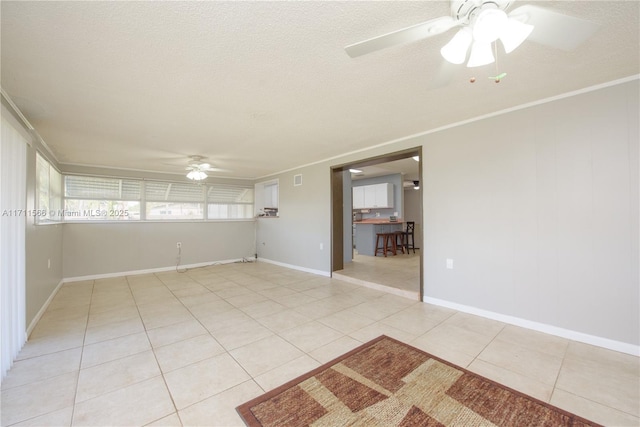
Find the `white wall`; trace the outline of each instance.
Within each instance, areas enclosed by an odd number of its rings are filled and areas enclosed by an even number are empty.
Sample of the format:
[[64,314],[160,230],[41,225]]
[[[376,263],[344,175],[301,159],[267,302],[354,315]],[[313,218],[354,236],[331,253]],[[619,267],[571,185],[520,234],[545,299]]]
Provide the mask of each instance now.
[[65,223],[63,233],[63,269],[65,278],[72,278],[171,267],[176,265],[177,248],[175,243],[182,242],[182,265],[196,264],[253,257],[254,252],[255,221],[242,221],[214,222],[157,222],[107,223]]
[[[257,218],[257,243],[258,257],[313,271],[328,273],[331,267],[331,228],[330,217],[331,213],[330,194],[330,168],[323,163],[278,175],[280,196],[279,218]],[[303,176],[301,186],[293,186],[293,176],[301,172]],[[319,249],[321,243],[324,249]]]
[[[626,343],[639,344],[638,243],[638,86],[635,82],[589,93],[483,120],[431,135],[424,147],[425,260],[425,292],[427,296]],[[454,258],[454,270],[445,269],[446,258]]]
[[[630,81],[419,136],[275,176],[281,179],[281,218],[274,220],[262,220],[258,228],[259,241],[266,241],[266,246],[258,248],[265,256],[286,264],[330,271],[330,251],[318,251],[318,242],[330,240],[330,167],[422,145],[423,155],[425,297],[633,345],[640,345],[638,222],[639,213],[638,172],[638,79]],[[305,185],[294,189],[286,184],[295,173],[303,173]],[[446,270],[446,258],[454,258],[454,270]]]
[[[27,216],[26,221],[25,250],[26,254],[25,272],[26,292],[25,296],[26,306],[26,327],[34,326],[34,322],[45,304],[56,288],[63,281],[62,254],[62,224],[37,225],[33,216]],[[27,148],[27,185],[26,192],[27,210],[34,210],[36,206],[36,180],[35,176],[36,164],[36,148],[46,156],[46,151],[38,141],[33,140],[33,146]],[[48,156],[49,161],[55,166],[55,161]]]

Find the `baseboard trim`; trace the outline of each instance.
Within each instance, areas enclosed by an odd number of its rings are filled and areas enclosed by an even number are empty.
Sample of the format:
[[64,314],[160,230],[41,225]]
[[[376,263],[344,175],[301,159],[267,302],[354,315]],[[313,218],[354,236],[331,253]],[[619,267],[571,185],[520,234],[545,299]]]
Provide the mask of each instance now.
[[[167,267],[161,267],[149,269],[138,270],[91,275],[71,277],[63,279],[64,283],[68,283],[89,280],[94,280],[136,275],[158,273],[160,272],[175,271],[177,266],[169,266]],[[181,265],[177,268],[181,270],[186,269],[190,269],[216,265],[227,264],[246,261],[246,258],[240,258],[236,259],[232,259],[226,260],[205,262],[185,265]]]
[[52,301],[64,283],[64,279],[62,279],[50,295],[41,308],[32,320],[29,325],[26,331],[26,336],[27,340],[30,335],[37,324],[46,311]]
[[331,274],[329,272],[318,270],[308,268],[289,264],[263,258],[259,258],[257,262],[263,262],[272,264],[284,267],[291,269],[310,273],[327,277],[331,277]]
[[424,302],[487,318],[509,324],[576,341],[592,345],[635,356],[640,356],[640,346],[591,335],[550,325],[490,311],[435,298],[425,296],[423,299]]

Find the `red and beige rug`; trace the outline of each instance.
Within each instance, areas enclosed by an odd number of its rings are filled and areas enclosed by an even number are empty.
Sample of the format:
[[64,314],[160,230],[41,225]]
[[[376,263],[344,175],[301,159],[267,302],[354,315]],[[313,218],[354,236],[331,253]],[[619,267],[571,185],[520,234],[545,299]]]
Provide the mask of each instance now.
[[596,424],[492,381],[389,337],[381,336],[308,373],[238,407],[237,411],[248,426],[364,426],[403,426],[598,426]]

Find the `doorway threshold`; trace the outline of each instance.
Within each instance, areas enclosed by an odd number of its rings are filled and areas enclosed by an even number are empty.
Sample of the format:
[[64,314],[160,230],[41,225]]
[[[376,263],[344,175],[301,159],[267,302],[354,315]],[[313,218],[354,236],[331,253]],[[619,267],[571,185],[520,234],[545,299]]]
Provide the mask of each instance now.
[[416,301],[420,301],[419,292],[410,291],[397,288],[368,281],[352,277],[342,274],[338,271],[332,273],[332,278],[353,284],[384,292],[403,297]]

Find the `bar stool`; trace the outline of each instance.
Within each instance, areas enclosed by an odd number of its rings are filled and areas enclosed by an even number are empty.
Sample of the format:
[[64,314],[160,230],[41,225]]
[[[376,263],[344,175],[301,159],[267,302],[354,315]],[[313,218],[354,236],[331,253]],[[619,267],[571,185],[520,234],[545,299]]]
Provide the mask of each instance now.
[[394,239],[396,243],[396,246],[404,255],[405,251],[405,247],[407,250],[407,254],[409,250],[408,245],[408,239],[405,231],[395,231],[394,234]]
[[376,247],[374,255],[375,257],[381,251],[385,258],[387,257],[387,253],[390,252],[394,255],[398,254],[397,253],[397,249],[396,242],[395,233],[376,233]]
[[406,221],[407,228],[403,231],[396,232],[396,239],[400,238],[402,242],[403,254],[404,252],[404,247],[408,251],[405,253],[409,254],[409,250],[412,249],[415,255],[415,238],[414,234],[415,230],[415,221]]

